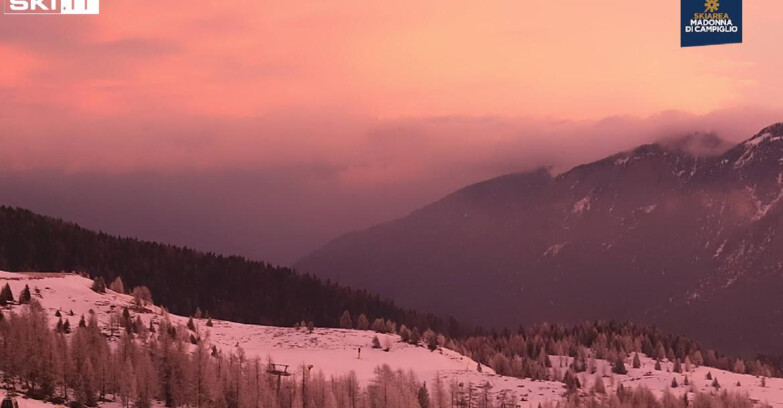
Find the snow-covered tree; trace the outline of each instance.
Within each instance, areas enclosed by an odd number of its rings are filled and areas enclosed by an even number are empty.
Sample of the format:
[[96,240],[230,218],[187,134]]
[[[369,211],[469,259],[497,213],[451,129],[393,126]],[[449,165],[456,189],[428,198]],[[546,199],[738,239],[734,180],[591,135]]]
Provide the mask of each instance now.
[[352,329],[353,327],[353,322],[349,311],[345,310],[341,316],[340,319],[340,327],[344,329]]
[[385,321],[380,318],[376,318],[372,325],[372,330],[378,333],[384,333],[387,331],[387,327]]
[[359,330],[368,330],[370,325],[367,316],[364,314],[360,314],[357,320],[356,327]]
[[125,294],[125,287],[123,282],[120,276],[117,276],[111,283],[108,288],[116,293]]

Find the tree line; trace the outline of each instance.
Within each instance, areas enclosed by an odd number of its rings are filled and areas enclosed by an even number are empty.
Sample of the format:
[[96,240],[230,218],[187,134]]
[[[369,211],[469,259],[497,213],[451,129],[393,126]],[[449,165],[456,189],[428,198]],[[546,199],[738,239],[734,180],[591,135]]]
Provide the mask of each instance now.
[[[241,348],[226,352],[210,345],[201,335],[186,327],[173,325],[165,311],[156,325],[119,331],[114,338],[101,330],[94,312],[67,333],[59,324],[53,330],[49,325],[47,313],[34,298],[16,312],[0,312],[0,371],[6,387],[24,392],[31,397],[59,404],[69,403],[74,407],[93,407],[108,401],[119,402],[123,408],[150,408],[156,400],[168,407],[213,408],[310,407],[339,408],[400,407],[419,407],[420,401],[428,408],[429,398],[423,385],[411,371],[392,370],[389,366],[377,366],[372,384],[362,388],[354,372],[328,378],[322,373],[306,366],[285,368],[289,375],[278,378],[273,369],[283,370],[272,361],[247,357]],[[140,319],[128,318],[128,327],[139,324]]]
[[[128,315],[119,325],[126,327],[115,336],[102,331],[95,314],[90,312],[73,330],[67,331],[59,323],[52,330],[46,310],[34,298],[12,312],[0,312],[0,374],[7,388],[24,392],[31,397],[74,407],[93,407],[109,401],[117,402],[124,408],[151,408],[156,401],[169,407],[212,408],[451,408],[456,407],[489,408],[515,407],[524,402],[513,393],[491,393],[489,384],[469,384],[465,387],[455,379],[445,382],[439,374],[429,387],[411,371],[395,370],[386,365],[376,367],[371,383],[363,387],[354,372],[328,377],[306,365],[292,367],[277,365],[270,359],[248,358],[240,347],[228,353],[209,345],[208,337],[193,327],[172,324],[165,309],[155,325],[151,319],[148,329],[137,315],[135,320],[126,307],[117,316]],[[596,390],[591,393],[569,393],[563,402],[543,404],[544,408],[610,407],[623,408],[667,408],[704,407],[749,408],[753,405],[746,397],[725,392],[714,394],[695,393],[691,401],[673,396],[667,392],[659,400],[646,388],[626,389],[620,387],[612,396]]]
[[24,209],[0,206],[0,269],[11,271],[74,271],[111,282],[120,277],[128,287],[146,286],[155,294],[157,302],[179,315],[188,315],[198,308],[217,318],[245,323],[289,326],[304,319],[322,327],[338,327],[340,315],[344,309],[357,316],[362,312],[372,319],[380,317],[418,327],[428,327],[451,336],[473,334],[475,329],[452,318],[445,319],[399,307],[392,302],[363,290],[355,290],[306,274],[298,274],[293,270],[235,256],[225,256],[186,248],[115,236],[82,228],[75,224],[37,214]]
[[595,359],[602,359],[618,366],[615,370],[623,370],[624,360],[633,356],[636,363],[639,352],[657,361],[656,370],[662,362],[667,362],[674,372],[682,372],[684,366],[707,366],[733,372],[761,377],[779,377],[783,374],[781,361],[761,356],[747,360],[722,354],[712,349],[706,348],[689,337],[665,333],[656,327],[628,322],[602,321],[589,321],[574,325],[567,325],[543,323],[521,327],[515,334],[505,331],[500,334],[474,336],[447,339],[446,347],[491,367],[499,374],[531,379],[553,379],[549,368],[553,366],[550,356],[569,357],[569,366],[562,369],[578,373],[586,371],[595,372]]

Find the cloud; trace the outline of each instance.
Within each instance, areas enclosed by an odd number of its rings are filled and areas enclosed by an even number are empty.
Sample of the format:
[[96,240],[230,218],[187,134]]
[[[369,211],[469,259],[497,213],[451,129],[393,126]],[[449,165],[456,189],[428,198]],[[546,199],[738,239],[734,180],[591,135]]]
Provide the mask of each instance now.
[[[639,28],[637,18],[616,18],[618,8],[626,15],[648,15],[652,9],[660,21],[679,21],[678,9],[649,0],[634,2],[543,2],[533,7],[514,0],[489,3],[456,1],[444,7],[436,2],[251,2],[236,0],[198,3],[170,0],[162,3],[103,1],[100,16],[0,16],[0,173],[17,203],[127,233],[285,262],[346,231],[396,217],[467,184],[506,173],[548,165],[560,170],[664,137],[702,132],[737,141],[781,117],[780,70],[783,58],[769,50],[783,29],[774,18],[772,0],[762,0],[746,6],[746,45],[683,50],[677,46],[677,32],[665,23]],[[209,221],[219,212],[221,223]]]
[[98,121],[70,118],[60,129],[43,123],[17,123],[15,118],[1,118],[0,185],[6,202],[70,219],[104,230],[287,264],[340,234],[398,217],[468,184],[512,172],[527,171],[546,164],[559,171],[646,143],[696,132],[713,133],[734,143],[750,137],[763,127],[783,117],[783,112],[749,108],[725,110],[699,115],[670,111],[644,118],[617,116],[595,121],[541,120],[520,118],[452,116],[386,120],[321,111],[279,111],[267,116],[237,120],[214,118],[167,118],[161,115],[147,121],[124,117]]

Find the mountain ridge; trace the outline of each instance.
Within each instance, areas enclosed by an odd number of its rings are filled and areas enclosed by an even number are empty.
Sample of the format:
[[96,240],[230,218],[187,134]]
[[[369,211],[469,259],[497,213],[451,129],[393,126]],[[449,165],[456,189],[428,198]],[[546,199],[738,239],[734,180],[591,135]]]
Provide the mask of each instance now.
[[[402,218],[340,237],[296,263],[297,269],[358,287],[370,289],[409,305],[437,312],[449,311],[461,317],[499,327],[539,321],[568,321],[608,318],[638,320],[659,324],[675,330],[689,330],[702,339],[735,351],[759,350],[778,352],[783,326],[764,316],[743,318],[739,310],[757,315],[783,313],[783,302],[775,301],[773,293],[783,289],[781,280],[783,244],[771,231],[783,233],[783,211],[780,205],[783,182],[783,123],[766,127],[754,136],[717,155],[697,155],[659,143],[645,145],[552,175],[545,169],[505,175],[465,187]],[[727,323],[739,326],[735,333],[711,333]],[[750,343],[745,333],[760,335]]]

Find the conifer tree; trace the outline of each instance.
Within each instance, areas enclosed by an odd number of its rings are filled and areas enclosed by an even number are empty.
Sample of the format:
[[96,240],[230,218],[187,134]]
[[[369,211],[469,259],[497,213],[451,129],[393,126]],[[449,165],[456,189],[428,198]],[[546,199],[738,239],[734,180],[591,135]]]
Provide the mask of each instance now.
[[622,375],[627,374],[627,370],[621,357],[618,357],[615,362],[613,366],[612,371],[616,374],[620,374]]
[[659,340],[656,345],[656,356],[655,356],[657,360],[662,360],[666,358],[666,352],[662,344]]
[[14,298],[9,284],[7,282],[0,291],[0,306],[5,306],[14,301]]
[[734,364],[733,369],[734,373],[745,374],[746,372],[746,368],[744,363],[742,359],[737,359]]
[[675,376],[674,378],[673,376],[671,384],[671,388],[677,388],[678,386],[678,384]]
[[704,360],[701,351],[698,350],[693,353],[693,357],[692,361],[696,366],[700,366],[704,364]]
[[633,368],[637,369],[641,367],[641,364],[640,359],[638,353],[634,353],[634,356],[632,364]]
[[410,344],[417,345],[419,344],[421,337],[418,327],[414,327],[414,328],[411,333],[409,341]]
[[373,337],[372,342],[372,348],[376,349],[380,349],[381,347],[380,341],[377,335]]
[[386,333],[390,333],[394,334],[397,333],[397,326],[396,322],[389,320],[387,320],[386,323]]
[[387,327],[385,322],[382,318],[379,318],[375,319],[372,326],[372,330],[378,333],[384,333],[387,331]]
[[679,358],[676,358],[674,363],[673,372],[678,373],[682,373],[682,369],[681,364]]
[[138,307],[146,307],[147,304],[151,304],[153,303],[151,291],[145,286],[140,286],[132,289],[132,295],[134,298],[134,304]]
[[26,304],[30,302],[32,298],[30,290],[28,285],[25,285],[24,289],[20,292],[19,299],[19,304]]
[[449,402],[446,390],[445,391],[444,383],[439,372],[435,375],[435,382],[433,394],[431,402],[432,408],[445,408],[449,407]]
[[427,342],[427,346],[430,351],[435,351],[438,347],[438,343],[437,336],[433,334],[428,338]]
[[128,408],[135,394],[136,380],[133,365],[130,358],[124,361],[122,371],[121,369],[117,393],[120,399],[121,405],[124,408]]
[[369,323],[368,319],[365,314],[360,314],[359,318],[357,320],[356,328],[359,330],[368,330],[369,328]]
[[97,293],[104,294],[106,293],[106,284],[103,278],[104,277],[98,276],[93,281],[93,283],[91,289]]
[[409,342],[411,333],[409,329],[404,325],[402,325],[399,330],[399,334],[401,342]]
[[418,402],[420,407],[423,408],[429,408],[430,404],[429,394],[427,389],[426,386],[426,382],[424,382],[418,391]]
[[573,369],[568,369],[565,374],[563,379],[567,392],[574,392],[581,387],[579,380],[576,373]]
[[124,284],[120,276],[117,276],[112,282],[109,286],[109,289],[117,293],[121,294],[125,294],[125,289]]
[[340,328],[347,329],[352,329],[353,327],[353,322],[351,318],[350,312],[346,309],[341,316],[340,319]]
[[135,383],[134,408],[151,408],[153,399],[155,395],[157,381],[153,365],[148,353],[142,351],[138,353],[134,366],[135,378]]

